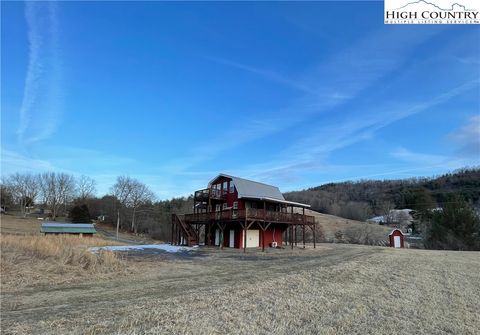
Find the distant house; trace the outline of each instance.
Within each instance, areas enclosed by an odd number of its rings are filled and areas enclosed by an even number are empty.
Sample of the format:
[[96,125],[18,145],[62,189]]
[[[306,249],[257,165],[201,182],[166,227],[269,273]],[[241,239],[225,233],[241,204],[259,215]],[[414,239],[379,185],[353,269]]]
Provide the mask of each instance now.
[[97,232],[93,224],[82,224],[60,223],[43,223],[39,231],[45,235],[51,235],[49,234],[58,235],[62,234],[73,235],[78,235],[81,237],[91,237]]
[[99,215],[98,217],[97,215],[97,220],[102,222],[106,221],[107,217],[107,215]]
[[285,200],[278,187],[224,174],[220,174],[210,181],[206,189],[199,190],[194,193],[194,200],[193,213],[172,216],[172,244],[186,244],[191,245],[200,243],[200,236],[203,236],[205,245],[213,245],[233,248],[268,247],[275,247],[283,245],[284,238],[292,244],[297,242],[297,228],[301,230],[304,244],[305,242],[305,228],[311,228],[314,236],[315,217],[304,214],[309,205]]
[[376,216],[365,220],[370,223],[383,224],[408,224],[412,222],[413,218],[411,214],[412,210],[410,209],[394,209],[390,210],[388,215]]

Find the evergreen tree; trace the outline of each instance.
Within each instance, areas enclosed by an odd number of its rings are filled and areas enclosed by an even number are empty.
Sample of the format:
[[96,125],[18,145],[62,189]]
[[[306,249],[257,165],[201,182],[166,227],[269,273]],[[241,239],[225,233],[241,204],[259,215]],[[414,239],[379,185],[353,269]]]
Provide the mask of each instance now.
[[461,250],[480,250],[480,219],[473,209],[464,199],[457,195],[451,197],[442,209],[433,212],[430,222],[427,225],[425,244],[427,248],[438,249]]
[[91,222],[89,210],[87,205],[85,204],[80,205],[82,206],[75,205],[70,211],[70,216],[72,223],[89,223]]

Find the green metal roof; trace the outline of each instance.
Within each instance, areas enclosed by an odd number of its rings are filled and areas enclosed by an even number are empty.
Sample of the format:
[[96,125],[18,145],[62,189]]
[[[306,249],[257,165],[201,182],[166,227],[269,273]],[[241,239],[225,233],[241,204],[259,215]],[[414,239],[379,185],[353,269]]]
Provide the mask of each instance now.
[[93,224],[76,224],[56,223],[42,223],[40,230],[41,233],[96,233],[96,230]]

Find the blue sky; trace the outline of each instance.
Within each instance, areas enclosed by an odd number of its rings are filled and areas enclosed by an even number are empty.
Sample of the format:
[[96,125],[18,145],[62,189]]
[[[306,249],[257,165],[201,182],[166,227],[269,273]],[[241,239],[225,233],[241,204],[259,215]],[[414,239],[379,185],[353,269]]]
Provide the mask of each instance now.
[[203,186],[218,173],[223,172],[278,185],[284,191],[295,190],[340,180],[401,178],[435,175],[463,167],[480,165],[480,31],[477,25],[383,25],[383,2],[230,3],[92,2],[44,3],[2,2],[1,23],[1,123],[2,175],[18,172],[61,171],[96,178],[99,195],[106,193],[119,175],[128,175],[147,183],[160,199],[185,195]]

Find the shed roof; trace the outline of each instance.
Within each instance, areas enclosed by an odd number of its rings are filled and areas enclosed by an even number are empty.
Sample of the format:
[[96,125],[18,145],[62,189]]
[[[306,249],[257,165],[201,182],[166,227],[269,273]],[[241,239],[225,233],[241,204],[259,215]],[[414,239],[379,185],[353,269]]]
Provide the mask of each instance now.
[[43,223],[40,228],[40,232],[45,233],[96,233],[96,230],[93,224],[86,224],[79,223],[81,224],[61,223]]
[[401,230],[396,228],[397,229],[393,229],[389,235],[392,235],[397,231],[403,235],[404,235],[402,231]]
[[263,200],[289,204],[297,206],[306,207],[310,207],[310,205],[293,202],[285,200],[285,199],[278,187],[242,178],[225,174],[220,174],[209,182],[210,187],[214,181],[220,177],[230,178],[233,182],[236,188],[238,194],[238,198],[245,198]]

